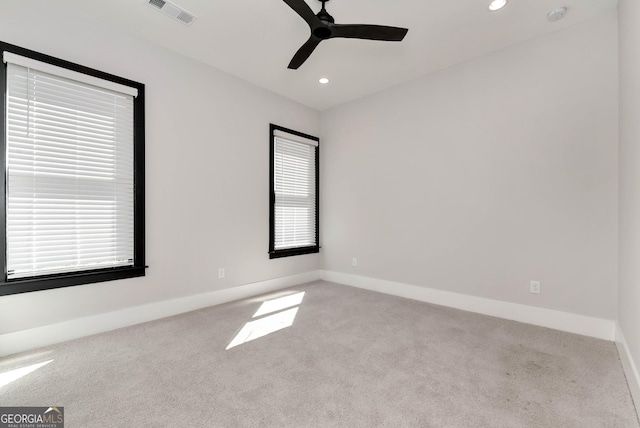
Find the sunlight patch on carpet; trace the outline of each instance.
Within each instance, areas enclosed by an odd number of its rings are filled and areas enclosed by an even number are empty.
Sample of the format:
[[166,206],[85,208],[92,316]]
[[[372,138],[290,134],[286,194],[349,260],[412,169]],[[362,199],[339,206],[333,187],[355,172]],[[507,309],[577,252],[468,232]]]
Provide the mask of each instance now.
[[13,382],[29,374],[50,363],[54,361],[53,359],[40,363],[38,363],[27,366],[9,371],[8,372],[0,373],[0,388]]
[[291,326],[294,322],[299,307],[295,307],[254,321],[247,322],[245,325],[226,348],[228,350],[234,347],[267,335]]
[[254,318],[271,313],[279,311],[283,309],[299,305],[302,301],[306,292],[299,292],[294,294],[270,300],[263,302],[259,309],[253,316]]

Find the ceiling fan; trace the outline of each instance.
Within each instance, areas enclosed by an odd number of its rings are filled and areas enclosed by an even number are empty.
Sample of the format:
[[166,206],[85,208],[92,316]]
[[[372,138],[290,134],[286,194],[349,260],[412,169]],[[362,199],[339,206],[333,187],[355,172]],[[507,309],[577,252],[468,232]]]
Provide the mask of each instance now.
[[357,24],[335,24],[334,18],[326,11],[325,6],[326,0],[319,0],[322,4],[322,8],[318,14],[314,14],[311,9],[304,0],[284,0],[294,11],[304,19],[309,26],[311,31],[311,36],[296,53],[288,66],[289,69],[298,69],[308,58],[321,41],[332,38],[351,38],[386,41],[402,41],[409,29],[395,27],[375,25]]

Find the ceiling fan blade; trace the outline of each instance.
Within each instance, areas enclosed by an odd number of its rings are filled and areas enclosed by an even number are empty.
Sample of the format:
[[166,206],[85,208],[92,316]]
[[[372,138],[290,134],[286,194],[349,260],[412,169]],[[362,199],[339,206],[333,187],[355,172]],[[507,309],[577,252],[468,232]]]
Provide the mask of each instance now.
[[308,40],[296,53],[288,66],[289,69],[298,69],[308,58],[322,40],[312,35]]
[[306,21],[308,25],[312,28],[323,25],[319,18],[316,15],[304,0],[283,0],[290,7],[300,16]]
[[329,24],[328,26],[331,31],[331,37],[352,38],[387,41],[402,41],[408,31],[408,29],[404,28],[376,25],[354,24]]

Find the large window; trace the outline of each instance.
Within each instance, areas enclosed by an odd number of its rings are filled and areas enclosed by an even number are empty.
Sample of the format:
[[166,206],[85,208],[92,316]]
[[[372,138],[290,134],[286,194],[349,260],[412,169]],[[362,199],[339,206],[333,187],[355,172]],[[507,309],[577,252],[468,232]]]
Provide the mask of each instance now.
[[319,138],[271,124],[270,129],[270,242],[269,255],[274,258],[319,252],[318,232],[319,158]]
[[75,285],[144,275],[144,85],[14,46],[1,43],[3,64],[0,77],[4,85],[3,122],[3,189],[1,210],[3,223],[4,275],[0,284],[0,294],[9,294]]

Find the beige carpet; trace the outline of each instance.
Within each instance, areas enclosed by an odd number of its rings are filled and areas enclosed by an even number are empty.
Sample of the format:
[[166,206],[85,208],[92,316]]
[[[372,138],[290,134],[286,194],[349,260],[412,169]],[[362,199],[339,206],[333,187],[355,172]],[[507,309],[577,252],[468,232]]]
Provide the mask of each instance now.
[[[105,427],[590,427],[639,427],[617,352],[613,343],[323,282],[316,282],[258,298],[224,305],[85,338],[0,360],[0,373],[43,362],[51,362],[0,388],[0,406],[65,406],[66,428]],[[274,300],[261,307],[264,300]]]

